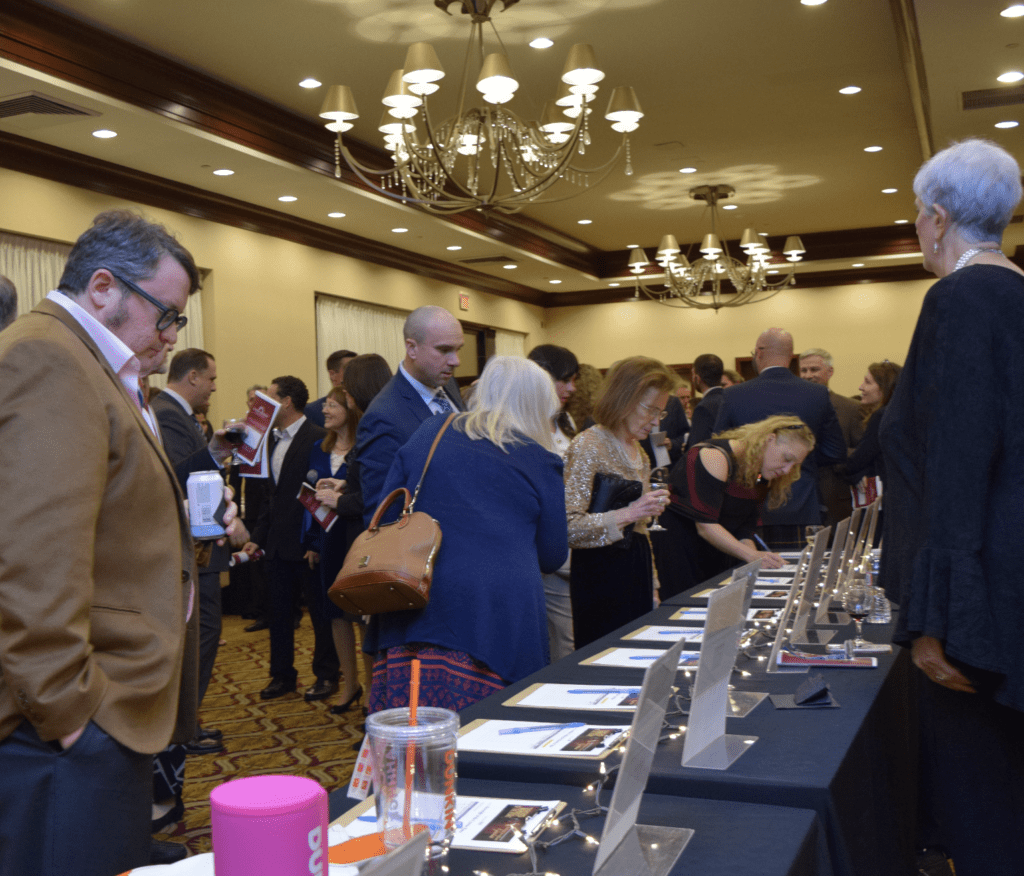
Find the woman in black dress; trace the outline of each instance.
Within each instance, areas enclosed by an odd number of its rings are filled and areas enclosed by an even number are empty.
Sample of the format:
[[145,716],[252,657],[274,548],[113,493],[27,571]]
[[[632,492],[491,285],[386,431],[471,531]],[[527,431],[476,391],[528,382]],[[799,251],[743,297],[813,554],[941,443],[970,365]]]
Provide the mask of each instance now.
[[736,565],[761,559],[767,568],[779,568],[784,561],[776,554],[759,550],[752,539],[765,501],[771,509],[787,501],[791,485],[800,475],[800,464],[815,445],[813,433],[798,417],[776,416],[720,434],[691,448],[670,472],[671,503],[660,521],[666,530],[656,559],[662,599],[681,593]]
[[841,476],[853,486],[865,478],[879,478],[885,480],[884,461],[878,435],[883,412],[892,397],[902,367],[887,360],[870,364],[864,380],[859,388],[865,415],[865,433],[847,462],[837,468]]

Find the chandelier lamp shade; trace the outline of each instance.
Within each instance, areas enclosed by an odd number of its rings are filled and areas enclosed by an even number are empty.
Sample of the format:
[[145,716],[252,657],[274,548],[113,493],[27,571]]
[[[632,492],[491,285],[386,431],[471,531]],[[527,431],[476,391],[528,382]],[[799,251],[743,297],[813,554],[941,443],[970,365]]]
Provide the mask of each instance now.
[[638,247],[632,250],[628,263],[629,271],[634,274],[635,299],[640,299],[642,293],[648,298],[666,306],[716,310],[759,302],[770,298],[787,285],[795,285],[795,267],[806,251],[798,236],[786,237],[783,252],[788,267],[779,279],[769,280],[779,270],[773,267],[773,256],[763,236],[750,227],[741,234],[740,247],[747,256],[745,263],[731,256],[726,245],[718,235],[717,203],[735,194],[733,186],[719,184],[699,186],[690,190],[690,198],[707,202],[711,215],[711,231],[705,235],[699,249],[701,256],[691,263],[681,251],[675,236],[664,235],[654,258],[663,271],[662,286],[657,289],[643,282],[642,277],[650,263],[644,250]]
[[[535,121],[522,120],[509,106],[521,89],[489,13],[498,0],[433,0],[443,10],[457,1],[472,23],[459,90],[455,94],[455,113],[440,120],[430,104],[444,96],[441,92],[445,72],[432,45],[421,41],[408,47],[403,67],[392,73],[383,95],[384,114],[379,127],[385,147],[392,153],[393,166],[372,169],[358,162],[347,148],[343,136],[360,116],[352,92],[346,85],[329,87],[319,115],[335,135],[335,176],[340,178],[342,159],[362,182],[383,195],[437,214],[452,214],[475,208],[513,214],[529,204],[566,200],[601,182],[625,153],[627,176],[632,174],[628,134],[637,129],[643,114],[632,87],[614,87],[604,117],[622,138],[610,159],[597,167],[584,166],[587,147],[591,145],[591,107],[605,74],[596,65],[593,48],[583,43],[571,47],[560,81],[552,84],[552,94]],[[489,53],[485,46],[485,29],[489,25],[497,45]],[[505,9],[519,0],[502,0]]]

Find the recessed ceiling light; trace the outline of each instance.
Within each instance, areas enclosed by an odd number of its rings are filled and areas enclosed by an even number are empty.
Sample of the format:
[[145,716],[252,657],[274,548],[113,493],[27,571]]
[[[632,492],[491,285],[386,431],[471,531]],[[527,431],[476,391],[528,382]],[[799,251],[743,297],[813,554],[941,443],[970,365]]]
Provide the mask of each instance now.
[[800,0],[802,5],[811,6],[823,5],[827,0]]
[[910,220],[904,219],[897,219],[899,220],[895,220],[895,224],[908,224]]
[[404,233],[408,232],[409,229],[402,227],[397,227],[392,229],[391,229],[393,233]]
[[449,251],[460,251],[462,248],[462,246],[456,245],[452,245],[447,247],[448,252]]
[[853,269],[854,268],[861,268],[865,266],[865,264],[863,263],[856,263],[852,264]]
[[342,212],[332,212],[328,214],[328,217],[333,219],[344,218],[346,214]]
[[515,264],[506,264],[502,267],[507,270],[512,270],[517,268],[518,266]]
[[542,49],[551,47],[554,43],[551,39],[544,37],[540,37],[533,40],[529,43],[529,46],[536,49]]
[[639,248],[639,244],[630,244],[626,246],[626,249],[634,249]]
[[995,127],[1001,129],[1009,129],[1017,127],[1019,123],[1017,121],[1007,120],[995,124]]
[[733,204],[723,205],[723,210],[734,210],[738,208],[738,205]]
[[879,146],[869,146],[864,149],[865,152],[874,153],[882,151],[883,147]]
[[296,196],[285,195],[287,196],[282,196],[277,199],[281,202],[293,202],[297,200]]
[[116,137],[117,133],[111,130],[105,129],[101,129],[93,132],[92,135],[97,138],[102,139],[108,139]]
[[592,224],[592,220],[588,219],[581,219],[580,221],[579,219],[577,224],[583,225],[587,225]]
[[225,168],[213,170],[213,174],[219,176],[229,176],[235,173],[233,170]]
[[680,173],[688,174],[697,172],[697,169],[694,167],[685,167],[680,169]]
[[1009,18],[1014,18],[1024,16],[1024,5],[1019,4],[1015,4],[1003,9],[1000,13],[1001,16]]
[[306,89],[311,89],[321,87],[322,83],[318,80],[314,78],[310,77],[303,80],[299,83],[299,86]]
[[553,285],[557,285],[562,283],[562,281],[557,279],[552,279],[554,280],[549,280],[549,284]]
[[845,95],[850,95],[858,93],[862,91],[861,87],[852,85],[839,89],[839,93]]
[[621,284],[617,282],[613,282],[608,284],[611,287],[619,287]]
[[898,189],[894,188],[886,188],[882,190],[882,193],[889,194],[897,193]]
[[997,81],[1004,83],[1011,83],[1021,81],[1024,77],[1024,73],[1017,71],[1009,71],[997,77]]

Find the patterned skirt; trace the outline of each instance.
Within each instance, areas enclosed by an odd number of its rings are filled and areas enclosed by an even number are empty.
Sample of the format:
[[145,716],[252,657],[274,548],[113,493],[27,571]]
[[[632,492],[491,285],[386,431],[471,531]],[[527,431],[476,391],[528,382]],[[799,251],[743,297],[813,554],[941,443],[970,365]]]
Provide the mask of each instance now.
[[507,683],[483,664],[475,660],[467,653],[421,643],[397,646],[379,652],[373,657],[372,680],[368,709],[372,713],[386,708],[408,707],[411,677],[411,661],[415,656],[421,660],[419,705],[458,711],[505,687]]

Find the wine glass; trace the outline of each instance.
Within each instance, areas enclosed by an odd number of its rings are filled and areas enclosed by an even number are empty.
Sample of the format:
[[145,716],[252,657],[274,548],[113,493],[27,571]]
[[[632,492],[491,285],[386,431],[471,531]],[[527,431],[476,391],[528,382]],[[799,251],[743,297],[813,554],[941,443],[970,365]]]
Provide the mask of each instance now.
[[846,612],[856,621],[856,637],[853,641],[854,649],[866,647],[868,644],[862,634],[862,623],[870,615],[874,602],[874,589],[865,578],[858,577],[853,579],[844,592],[843,597],[843,606]]
[[[664,469],[654,469],[652,472],[650,486],[652,491],[668,488],[668,484],[661,480],[665,475]],[[653,518],[653,522],[648,527],[648,531],[655,532],[661,532],[666,531],[665,527],[661,526],[659,522],[659,515]]]

